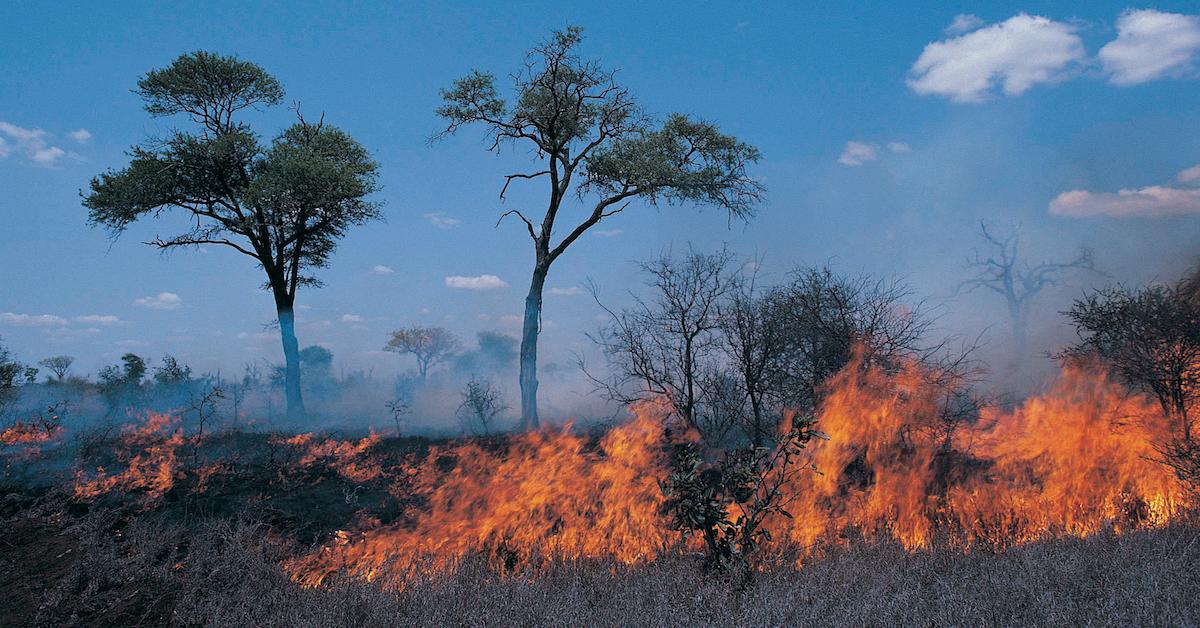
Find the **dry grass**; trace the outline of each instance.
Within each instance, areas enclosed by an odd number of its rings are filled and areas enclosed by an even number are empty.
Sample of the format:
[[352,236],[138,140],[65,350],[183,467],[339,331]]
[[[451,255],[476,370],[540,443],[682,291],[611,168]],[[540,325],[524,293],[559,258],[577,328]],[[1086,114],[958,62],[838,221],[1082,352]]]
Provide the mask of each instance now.
[[[1031,544],[999,554],[933,551],[910,554],[890,544],[871,544],[833,551],[800,570],[784,569],[758,575],[749,586],[704,574],[697,561],[683,556],[629,569],[601,561],[555,563],[544,567],[536,578],[497,575],[481,561],[467,562],[449,579],[418,581],[403,593],[388,592],[369,584],[347,580],[314,590],[294,585],[278,565],[299,549],[256,523],[211,519],[187,525],[160,522],[150,515],[127,520],[116,512],[92,512],[63,530],[47,523],[25,524],[21,533],[50,539],[72,550],[56,562],[40,564],[45,573],[22,573],[23,579],[47,578],[23,607],[11,606],[2,623],[14,625],[211,625],[216,626],[587,625],[1195,625],[1200,614],[1200,581],[1193,572],[1200,559],[1200,530],[1192,526]],[[23,568],[6,551],[2,572]]]

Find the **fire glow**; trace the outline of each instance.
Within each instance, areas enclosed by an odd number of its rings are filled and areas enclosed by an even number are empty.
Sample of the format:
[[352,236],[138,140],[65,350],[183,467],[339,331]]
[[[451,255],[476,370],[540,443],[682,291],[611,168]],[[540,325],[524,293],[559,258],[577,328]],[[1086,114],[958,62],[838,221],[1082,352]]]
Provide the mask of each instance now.
[[[1168,468],[1156,461],[1156,445],[1169,437],[1168,422],[1158,406],[1095,371],[1067,367],[1045,393],[1028,399],[1011,411],[985,410],[980,420],[946,436],[935,423],[942,396],[914,364],[893,375],[852,363],[830,382],[816,424],[829,438],[808,450],[817,472],[799,474],[789,487],[789,518],[778,516],[767,522],[774,540],[768,550],[804,557],[815,548],[863,539],[898,542],[913,552],[941,542],[956,547],[994,549],[1056,536],[1084,537],[1108,529],[1116,532],[1164,525],[1186,506],[1185,489]],[[286,565],[297,582],[314,587],[338,572],[402,589],[407,574],[448,571],[467,556],[483,554],[500,570],[534,567],[543,559],[607,559],[631,565],[690,548],[667,526],[659,480],[668,473],[664,444],[665,404],[647,403],[632,407],[633,420],[612,429],[596,444],[568,428],[515,435],[501,454],[471,442],[432,450],[415,471],[421,503],[404,522],[338,533],[331,543]]]

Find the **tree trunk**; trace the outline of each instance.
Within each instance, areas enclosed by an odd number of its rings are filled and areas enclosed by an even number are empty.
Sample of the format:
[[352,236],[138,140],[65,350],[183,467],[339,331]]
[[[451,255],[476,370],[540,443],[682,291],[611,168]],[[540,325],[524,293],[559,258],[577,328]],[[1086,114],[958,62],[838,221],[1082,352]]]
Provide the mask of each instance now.
[[295,331],[295,320],[293,308],[289,305],[276,306],[285,360],[285,386],[287,406],[287,413],[289,418],[301,418],[306,414],[301,391],[299,349]]
[[540,425],[537,404],[537,345],[540,323],[543,290],[548,268],[538,264],[533,272],[530,288],[526,298],[520,352],[520,374],[522,429],[527,430],[537,429]]

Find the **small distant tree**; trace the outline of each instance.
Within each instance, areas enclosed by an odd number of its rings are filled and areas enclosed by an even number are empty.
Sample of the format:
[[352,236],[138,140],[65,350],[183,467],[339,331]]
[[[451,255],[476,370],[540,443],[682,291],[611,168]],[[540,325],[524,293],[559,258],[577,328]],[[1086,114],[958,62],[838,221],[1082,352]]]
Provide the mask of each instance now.
[[1066,261],[1031,264],[1023,258],[1020,249],[1020,233],[1016,229],[1006,234],[998,234],[981,222],[981,236],[985,243],[985,252],[976,251],[966,264],[974,276],[958,285],[957,292],[969,292],[982,288],[1000,295],[1005,302],[1012,335],[1018,351],[1022,356],[1026,353],[1028,324],[1031,305],[1045,288],[1064,285],[1071,270],[1097,272],[1092,251],[1082,247],[1073,259]]
[[147,366],[144,359],[134,353],[127,353],[122,356],[120,365],[110,365],[101,369],[98,374],[98,388],[108,404],[110,413],[116,412],[123,402],[136,403],[142,391],[143,380],[147,372]]
[[[523,429],[537,428],[537,340],[540,332],[544,285],[551,265],[592,227],[623,211],[635,199],[651,205],[692,203],[720,207],[739,219],[750,217],[765,188],[747,173],[747,166],[760,158],[759,150],[719,131],[717,125],[674,113],[658,123],[642,112],[630,94],[599,62],[582,59],[578,53],[583,30],[571,25],[529,51],[524,66],[512,75],[512,89],[508,100],[498,92],[494,75],[477,71],[458,80],[442,93],[443,105],[437,112],[448,123],[440,138],[469,125],[485,128],[493,151],[508,143],[525,145],[540,163],[532,171],[509,174],[499,194],[502,201],[511,182],[541,180],[547,195],[540,219],[513,208],[499,217],[515,216],[524,226],[534,248],[534,264],[525,303],[520,354],[521,417]],[[573,196],[586,204],[582,216],[564,230],[556,223]]]
[[477,348],[460,354],[455,359],[453,367],[456,372],[470,375],[488,373],[504,373],[512,370],[517,364],[519,340],[508,334],[492,331],[480,331],[477,335]]
[[384,350],[402,354],[412,354],[417,362],[419,374],[423,382],[427,379],[429,369],[449,359],[459,350],[460,344],[456,337],[446,329],[438,327],[411,326],[391,332],[391,338],[385,346]]
[[183,115],[193,123],[192,129],[174,129],[168,136],[131,149],[132,160],[126,168],[106,172],[93,179],[83,197],[90,221],[118,235],[139,218],[180,210],[190,228],[171,237],[157,237],[148,243],[163,250],[204,245],[227,247],[254,260],[263,269],[274,300],[285,360],[285,386],[288,412],[295,417],[304,414],[294,310],[298,286],[320,286],[310,271],[327,266],[339,240],[352,227],[380,217],[378,204],[365,199],[377,189],[377,165],[365,148],[346,133],[321,121],[312,124],[297,112],[298,122],[281,132],[268,147],[239,116],[243,111],[281,103],[284,92],[279,82],[256,64],[207,52],[180,55],[169,67],[150,71],[138,81],[137,92],[152,117]]
[[472,377],[467,383],[461,393],[462,400],[457,411],[457,415],[465,430],[469,431],[478,435],[485,435],[489,434],[495,422],[508,407],[503,401],[503,394],[501,390],[488,380],[480,377]]
[[190,366],[181,363],[172,355],[169,354],[164,356],[160,366],[154,368],[153,378],[155,383],[160,386],[171,387],[177,387],[185,385],[191,382],[192,378],[192,371]]
[[65,381],[75,360],[72,356],[62,355],[45,358],[40,361],[39,365],[51,372],[54,376],[55,381],[60,383]]
[[35,382],[38,372],[37,368],[26,365],[14,359],[7,347],[0,343],[0,411],[6,409],[8,405],[17,395],[18,387]]

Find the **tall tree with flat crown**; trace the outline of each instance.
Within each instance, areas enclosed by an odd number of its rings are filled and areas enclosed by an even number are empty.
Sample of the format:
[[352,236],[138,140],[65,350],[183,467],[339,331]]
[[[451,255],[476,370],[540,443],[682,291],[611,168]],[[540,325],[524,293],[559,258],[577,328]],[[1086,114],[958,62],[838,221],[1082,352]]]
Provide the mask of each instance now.
[[146,73],[135,90],[152,116],[186,116],[195,125],[189,129],[174,129],[168,137],[132,147],[129,166],[96,176],[83,196],[91,222],[118,234],[139,218],[177,211],[187,213],[191,229],[170,237],[157,237],[147,244],[163,249],[218,244],[254,259],[267,275],[266,287],[274,298],[286,365],[285,383],[288,412],[291,416],[304,415],[294,311],[297,288],[321,284],[309,271],[326,266],[337,243],[349,228],[380,217],[379,204],[365,198],[377,190],[377,164],[357,141],[334,126],[306,121],[296,108],[298,120],[267,145],[237,115],[248,109],[280,104],[285,94],[279,82],[256,64],[207,52],[180,55],[170,66]]
[[[762,185],[747,174],[746,167],[760,158],[759,150],[719,131],[716,125],[677,113],[657,121],[643,113],[626,90],[598,62],[579,58],[577,52],[583,30],[570,26],[529,51],[524,65],[513,77],[511,103],[499,96],[494,75],[476,71],[462,78],[441,94],[444,102],[437,113],[449,123],[436,139],[475,123],[486,129],[493,152],[510,142],[529,146],[541,165],[535,170],[506,176],[500,199],[515,180],[543,182],[547,190],[546,206],[539,221],[514,208],[503,213],[500,218],[513,216],[523,223],[534,247],[534,266],[525,302],[520,353],[521,422],[525,429],[537,428],[537,349],[544,284],[551,265],[589,229],[625,209],[635,199],[650,205],[690,203],[722,207],[734,217],[748,219],[765,191]],[[556,222],[573,196],[583,211],[571,221],[565,235],[554,241]]]

